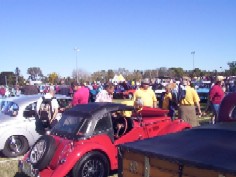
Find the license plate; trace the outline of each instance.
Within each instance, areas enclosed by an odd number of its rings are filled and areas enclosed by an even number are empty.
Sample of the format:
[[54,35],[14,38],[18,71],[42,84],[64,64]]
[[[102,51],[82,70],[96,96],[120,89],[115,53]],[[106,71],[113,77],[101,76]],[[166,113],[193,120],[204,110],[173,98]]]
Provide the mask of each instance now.
[[34,173],[33,175],[32,170],[33,169],[31,164],[27,163],[28,162],[23,162],[22,171],[26,174],[31,177],[34,177]]

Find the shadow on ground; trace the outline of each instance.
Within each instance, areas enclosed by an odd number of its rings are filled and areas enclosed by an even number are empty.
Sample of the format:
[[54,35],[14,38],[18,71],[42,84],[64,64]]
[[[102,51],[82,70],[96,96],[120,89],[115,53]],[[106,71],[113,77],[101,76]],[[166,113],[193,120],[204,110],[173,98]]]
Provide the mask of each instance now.
[[22,173],[17,172],[14,177],[28,177],[28,176]]

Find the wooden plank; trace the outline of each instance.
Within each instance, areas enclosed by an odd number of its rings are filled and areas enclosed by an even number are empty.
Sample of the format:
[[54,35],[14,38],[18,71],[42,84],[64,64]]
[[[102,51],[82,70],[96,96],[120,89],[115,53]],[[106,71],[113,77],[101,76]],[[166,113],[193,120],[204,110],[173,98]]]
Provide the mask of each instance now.
[[138,161],[133,160],[123,159],[123,171],[129,171],[129,172],[134,174],[138,174],[142,176],[144,173],[144,163],[142,163]]
[[187,166],[185,165],[183,169],[183,173],[182,177],[219,177],[219,172],[212,170],[207,169],[203,169],[191,166]]
[[179,177],[179,174],[176,172],[170,170],[157,168],[155,167],[151,167],[150,172],[150,177]]
[[177,172],[178,174],[179,169],[179,165],[177,163],[166,160],[155,158],[157,157],[151,157],[150,160],[150,166],[161,169],[165,169],[170,171]]
[[133,160],[138,161],[144,163],[144,155],[142,154],[129,151],[125,151],[123,157],[124,158],[129,160]]

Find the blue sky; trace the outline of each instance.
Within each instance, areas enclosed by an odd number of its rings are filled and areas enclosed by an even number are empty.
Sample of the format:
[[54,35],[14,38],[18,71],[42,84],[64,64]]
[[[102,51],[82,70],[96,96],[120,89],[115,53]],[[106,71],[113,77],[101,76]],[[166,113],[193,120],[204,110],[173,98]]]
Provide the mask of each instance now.
[[236,0],[0,0],[0,59],[1,63],[0,68],[0,72],[5,71],[14,71],[18,66],[22,75],[26,76],[27,68],[32,67],[40,67],[44,75],[55,72],[62,76],[71,76],[72,72],[76,67],[76,53],[73,48],[77,47],[81,50],[78,52],[77,67],[91,73],[95,71],[112,69],[125,68],[131,71],[135,69],[143,70],[164,67],[181,67],[185,69],[193,69],[193,56],[190,52],[195,51],[194,60],[194,66],[206,70],[215,70],[228,69],[227,63],[236,60]]

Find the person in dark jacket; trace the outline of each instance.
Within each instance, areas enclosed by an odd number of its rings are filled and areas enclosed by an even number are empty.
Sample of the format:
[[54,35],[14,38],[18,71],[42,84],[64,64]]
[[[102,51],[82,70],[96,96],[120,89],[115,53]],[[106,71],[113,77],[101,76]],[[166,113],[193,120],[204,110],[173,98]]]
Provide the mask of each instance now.
[[218,118],[218,114],[219,108],[221,102],[224,97],[225,94],[222,88],[223,76],[218,76],[216,77],[216,81],[215,83],[210,90],[209,94],[209,98],[212,108],[213,113],[214,115],[212,119],[212,120],[213,125],[216,121],[217,123]]

